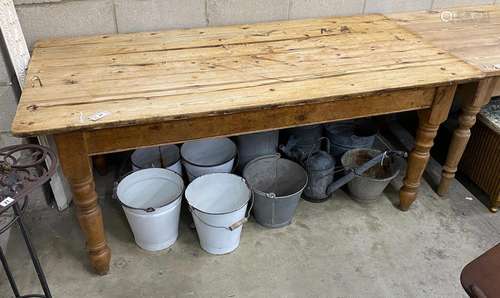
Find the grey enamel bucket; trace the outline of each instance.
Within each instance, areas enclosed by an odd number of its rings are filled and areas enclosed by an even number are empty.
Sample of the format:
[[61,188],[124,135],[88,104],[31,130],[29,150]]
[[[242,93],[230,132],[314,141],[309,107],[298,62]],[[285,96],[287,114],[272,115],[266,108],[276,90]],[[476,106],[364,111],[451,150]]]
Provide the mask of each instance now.
[[[395,157],[393,158],[387,158],[383,160],[382,165],[379,164],[373,167],[362,175],[358,175],[348,183],[348,189],[354,200],[361,203],[368,203],[375,202],[380,196],[391,181],[399,174],[401,166],[401,159]],[[358,167],[383,152],[375,149],[354,149],[348,151],[342,156],[341,161],[342,164],[345,169],[350,169]]]
[[255,158],[249,162],[243,170],[243,176],[254,193],[254,206],[253,213],[255,218],[258,223],[266,227],[273,228],[278,228],[290,224],[294,215],[303,191],[307,185],[308,179],[306,171],[298,164],[294,162],[280,157],[278,154]]

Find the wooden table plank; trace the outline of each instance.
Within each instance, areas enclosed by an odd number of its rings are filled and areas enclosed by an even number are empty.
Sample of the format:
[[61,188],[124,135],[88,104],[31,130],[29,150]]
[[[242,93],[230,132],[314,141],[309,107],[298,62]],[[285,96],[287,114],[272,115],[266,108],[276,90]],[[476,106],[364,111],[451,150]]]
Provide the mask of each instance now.
[[[53,134],[80,129],[91,130],[248,111],[266,108],[299,105],[365,96],[379,92],[419,87],[434,87],[472,80],[483,77],[479,70],[462,62],[457,58],[427,43],[380,14],[354,17],[342,17],[207,28],[49,40],[37,43],[28,72],[28,78],[13,125],[13,132],[17,135]],[[92,121],[88,117],[99,112],[109,113],[100,120]]]
[[500,76],[500,6],[490,5],[485,6],[476,6],[468,7],[450,8],[439,10],[415,12],[392,14],[388,16],[404,27],[421,36],[427,41],[461,58],[465,61],[479,68],[489,76]]

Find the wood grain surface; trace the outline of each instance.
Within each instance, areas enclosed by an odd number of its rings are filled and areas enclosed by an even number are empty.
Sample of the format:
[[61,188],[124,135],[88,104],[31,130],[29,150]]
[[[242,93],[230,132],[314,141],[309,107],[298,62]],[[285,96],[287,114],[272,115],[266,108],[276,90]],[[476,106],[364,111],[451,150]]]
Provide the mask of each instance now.
[[[265,108],[275,108],[350,99],[390,91],[419,87],[447,86],[480,78],[484,75],[476,68],[434,46],[380,14],[363,16],[300,20],[257,24],[142,33],[45,40],[37,43],[33,53],[24,90],[12,128],[14,134],[24,136],[118,127],[253,111]],[[105,116],[93,122],[89,117],[103,111]]]
[[500,6],[496,5],[490,5],[486,6],[478,6],[454,8],[450,8],[439,10],[426,11],[403,13],[389,15],[390,18],[396,20],[399,24],[417,34],[433,44],[450,52],[450,53],[479,68],[489,76],[500,76]]

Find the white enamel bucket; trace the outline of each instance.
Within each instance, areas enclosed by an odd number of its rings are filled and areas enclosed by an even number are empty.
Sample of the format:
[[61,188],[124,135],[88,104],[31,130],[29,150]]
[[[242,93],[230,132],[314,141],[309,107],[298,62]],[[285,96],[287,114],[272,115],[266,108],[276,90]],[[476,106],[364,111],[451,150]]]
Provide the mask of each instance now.
[[182,176],[182,166],[180,156],[180,151],[178,146],[174,145],[164,145],[166,146],[143,148],[135,150],[131,156],[132,169],[135,171],[142,169],[151,168],[161,168],[162,166],[167,169],[172,170]]
[[134,236],[137,245],[142,248],[149,251],[156,251],[168,248],[177,241],[178,233],[179,220],[184,184],[182,178],[176,173],[167,169],[155,168],[150,168],[136,171],[122,179],[118,185],[117,190],[117,196],[122,206]]
[[186,189],[185,196],[189,204],[200,242],[201,248],[209,253],[218,255],[232,252],[239,246],[243,222],[244,224],[247,220],[253,203],[251,199],[251,205],[247,213],[247,206],[252,196],[252,194],[245,180],[241,177],[233,174],[223,173],[212,173],[196,178]]
[[235,158],[237,152],[236,145],[228,138],[218,138],[214,139],[205,139],[187,142],[181,146],[181,151],[182,161],[190,182],[196,178],[209,173],[230,173],[233,169]]

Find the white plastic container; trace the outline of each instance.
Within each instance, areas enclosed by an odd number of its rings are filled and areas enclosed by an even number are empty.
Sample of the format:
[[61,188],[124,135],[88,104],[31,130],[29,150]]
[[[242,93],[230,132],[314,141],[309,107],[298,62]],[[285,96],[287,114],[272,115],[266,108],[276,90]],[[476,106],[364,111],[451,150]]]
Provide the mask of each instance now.
[[236,145],[229,138],[219,138],[215,139],[205,139],[187,142],[181,146],[181,151],[182,161],[190,182],[196,178],[209,173],[230,173],[233,169],[235,158],[237,152]]
[[149,251],[156,251],[168,248],[175,243],[178,236],[178,231],[180,210],[184,185],[182,178],[176,173],[169,170],[158,168],[151,168],[137,171],[127,176],[118,184],[117,191],[117,196],[122,206],[138,246]]
[[172,170],[182,176],[182,167],[179,147],[175,145],[164,145],[166,146],[143,148],[135,150],[131,156],[132,169],[135,171],[142,169],[151,168],[161,168],[162,166],[167,169]]
[[243,223],[248,219],[248,215],[252,206],[249,209],[248,214],[246,214],[247,206],[251,196],[251,192],[245,180],[241,177],[233,174],[223,173],[215,173],[205,175],[195,179],[186,189],[185,196],[189,204],[200,242],[201,247],[209,253],[218,255],[229,253],[235,250],[239,245]]

